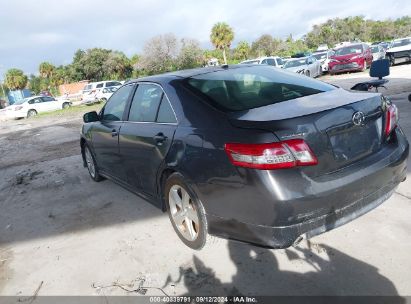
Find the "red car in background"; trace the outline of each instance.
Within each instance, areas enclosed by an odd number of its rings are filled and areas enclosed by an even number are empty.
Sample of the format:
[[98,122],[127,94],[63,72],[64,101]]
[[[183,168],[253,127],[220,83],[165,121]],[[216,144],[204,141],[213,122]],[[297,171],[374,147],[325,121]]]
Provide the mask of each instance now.
[[357,44],[352,44],[335,49],[334,55],[330,57],[329,68],[329,73],[333,74],[341,72],[358,71],[363,71],[370,67],[372,62],[372,54],[370,48],[367,44],[363,43],[355,43]]

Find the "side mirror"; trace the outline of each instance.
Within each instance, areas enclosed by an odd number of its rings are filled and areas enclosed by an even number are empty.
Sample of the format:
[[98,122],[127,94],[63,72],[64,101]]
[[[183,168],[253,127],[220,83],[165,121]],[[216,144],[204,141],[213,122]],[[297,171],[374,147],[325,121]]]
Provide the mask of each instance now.
[[85,113],[83,116],[83,119],[84,123],[87,123],[99,121],[100,119],[96,111],[92,111],[92,112]]

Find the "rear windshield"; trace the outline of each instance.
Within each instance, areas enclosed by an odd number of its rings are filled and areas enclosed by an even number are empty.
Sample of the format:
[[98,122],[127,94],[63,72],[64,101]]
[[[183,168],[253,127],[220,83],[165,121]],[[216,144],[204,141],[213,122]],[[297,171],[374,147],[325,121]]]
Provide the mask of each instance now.
[[282,102],[288,100],[315,94],[335,89],[334,86],[303,76],[262,65],[228,69],[199,75],[188,78],[185,80],[189,88],[202,96],[218,109],[230,112],[233,111],[241,111]]

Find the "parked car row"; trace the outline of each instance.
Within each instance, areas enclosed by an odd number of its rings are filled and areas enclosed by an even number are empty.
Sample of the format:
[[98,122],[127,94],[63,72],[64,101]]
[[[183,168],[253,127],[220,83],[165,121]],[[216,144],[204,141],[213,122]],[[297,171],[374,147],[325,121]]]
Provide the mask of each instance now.
[[342,42],[336,45],[334,49],[328,49],[327,45],[320,45],[313,54],[305,52],[296,53],[290,58],[282,58],[277,56],[269,57],[262,57],[243,61],[241,64],[266,64],[277,67],[281,67],[311,77],[316,77],[328,71],[331,75],[342,72],[363,71],[371,66],[372,61],[389,58],[391,65],[403,62],[411,62],[411,37],[393,40],[391,43],[385,42],[377,42],[372,44],[361,42],[354,43],[348,42]]

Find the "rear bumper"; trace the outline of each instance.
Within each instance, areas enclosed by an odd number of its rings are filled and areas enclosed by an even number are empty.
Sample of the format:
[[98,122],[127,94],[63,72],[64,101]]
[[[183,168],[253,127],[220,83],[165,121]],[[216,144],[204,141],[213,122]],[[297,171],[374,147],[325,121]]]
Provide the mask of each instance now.
[[[340,226],[366,213],[379,205],[389,198],[398,184],[406,179],[407,173],[407,159],[409,151],[409,145],[399,128],[397,131],[398,143],[363,163],[362,167],[356,166],[325,177],[321,180],[304,179],[296,180],[292,171],[282,170],[274,178],[271,174],[267,180],[259,180],[247,175],[249,186],[245,189],[230,189],[231,193],[219,191],[220,207],[211,205],[206,206],[207,217],[209,222],[209,233],[223,237],[272,248],[285,248],[290,246],[301,236],[308,238]],[[276,187],[282,191],[278,192],[268,187]],[[201,201],[210,202],[205,196]],[[272,184],[268,184],[268,180],[275,180]]]
[[209,226],[209,233],[215,235],[225,238],[253,244],[264,247],[280,249],[289,247],[295,243],[300,237],[307,239],[338,227],[347,223],[357,218],[375,208],[391,197],[396,185],[390,184],[374,193],[338,210],[323,216],[319,217],[294,225],[279,227],[259,226],[221,218],[214,216],[208,216]]

